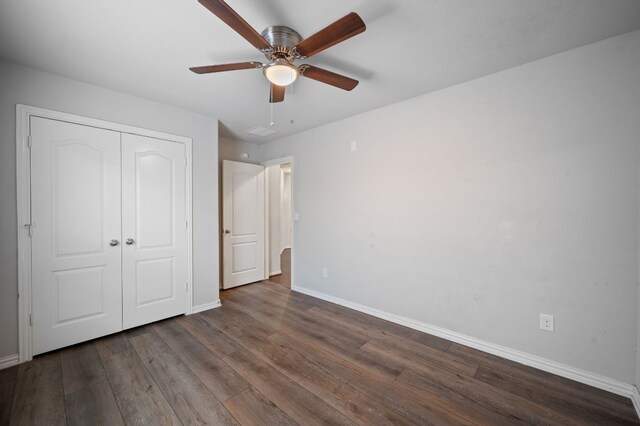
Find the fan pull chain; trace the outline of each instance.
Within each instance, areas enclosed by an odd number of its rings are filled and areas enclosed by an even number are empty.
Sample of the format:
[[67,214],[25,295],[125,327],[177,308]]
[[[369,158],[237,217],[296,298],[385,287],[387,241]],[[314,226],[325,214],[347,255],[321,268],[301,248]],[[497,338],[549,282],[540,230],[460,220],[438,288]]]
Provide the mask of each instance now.
[[[273,107],[274,103],[272,102],[270,102],[270,126],[274,126],[275,122],[274,123],[274,118]],[[273,99],[273,84],[271,87],[271,99]]]

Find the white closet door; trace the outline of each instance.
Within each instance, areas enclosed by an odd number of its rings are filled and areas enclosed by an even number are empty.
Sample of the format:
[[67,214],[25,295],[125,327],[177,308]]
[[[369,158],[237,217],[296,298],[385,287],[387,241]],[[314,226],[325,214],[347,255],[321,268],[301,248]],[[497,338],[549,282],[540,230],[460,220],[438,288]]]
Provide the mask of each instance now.
[[47,119],[32,117],[30,124],[32,147],[31,153],[32,221],[32,287],[33,341],[34,355],[122,330],[121,281],[121,248],[119,244],[121,229],[120,133]]
[[123,269],[123,325],[125,329],[184,313],[186,309],[187,274],[186,264],[187,254],[185,152],[186,145],[152,138],[123,133],[122,138]]

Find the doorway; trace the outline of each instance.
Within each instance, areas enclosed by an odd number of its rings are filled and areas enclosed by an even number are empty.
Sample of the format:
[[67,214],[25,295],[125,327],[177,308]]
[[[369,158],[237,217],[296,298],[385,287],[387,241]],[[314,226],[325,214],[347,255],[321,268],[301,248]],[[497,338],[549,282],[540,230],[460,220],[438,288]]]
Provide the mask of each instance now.
[[223,266],[222,283],[222,289],[227,289],[263,280],[267,277],[266,265],[264,261],[266,250],[266,227],[265,176],[264,167],[260,165],[224,160],[222,164],[222,262]]
[[290,289],[292,285],[292,261],[293,221],[294,217],[292,205],[293,172],[292,159],[289,157],[265,163],[267,212],[267,253],[265,261],[268,273],[269,281],[285,288]]

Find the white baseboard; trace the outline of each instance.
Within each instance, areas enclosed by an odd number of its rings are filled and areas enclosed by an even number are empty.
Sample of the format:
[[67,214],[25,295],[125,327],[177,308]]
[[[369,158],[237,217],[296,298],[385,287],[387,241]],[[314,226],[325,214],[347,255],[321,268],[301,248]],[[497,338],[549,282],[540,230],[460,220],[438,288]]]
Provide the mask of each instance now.
[[636,413],[640,416],[640,394],[637,387],[636,386],[632,386],[632,393],[630,397],[635,409]]
[[292,286],[292,290],[349,308],[417,330],[492,354],[563,377],[623,396],[631,398],[637,413],[640,417],[640,395],[636,386],[560,363],[534,355],[492,343],[426,323],[386,312],[312,290],[297,286]]
[[201,312],[220,307],[221,306],[221,302],[222,301],[218,300],[216,302],[208,303],[209,304],[204,304],[192,307],[191,313],[193,314]]
[[16,354],[15,355],[11,355],[0,358],[0,370],[3,369],[11,367],[19,364],[19,356],[20,355]]
[[276,275],[280,275],[282,274],[281,270],[276,270],[278,271],[272,271],[269,273],[269,277]]

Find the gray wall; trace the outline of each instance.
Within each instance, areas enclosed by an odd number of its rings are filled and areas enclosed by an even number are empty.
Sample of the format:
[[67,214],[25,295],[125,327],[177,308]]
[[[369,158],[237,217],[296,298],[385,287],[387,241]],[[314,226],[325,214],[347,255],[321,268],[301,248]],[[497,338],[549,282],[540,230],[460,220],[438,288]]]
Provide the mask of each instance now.
[[[634,32],[380,109],[260,146],[261,161],[295,155],[294,201],[299,217],[294,236],[296,285],[478,338],[630,383],[635,383],[638,294],[640,91],[640,32]],[[539,331],[540,312],[555,314],[556,332]],[[358,151],[350,152],[351,139],[358,142]],[[328,268],[328,278],[322,279],[321,268]]]
[[218,258],[217,184],[218,124],[216,119],[105,89],[0,61],[0,163],[0,232],[3,242],[0,249],[0,357],[17,354],[17,244],[15,138],[15,104],[20,103],[189,137],[193,139],[193,223],[194,303],[199,305],[218,301],[218,264],[213,260]]
[[[260,164],[258,145],[252,143],[240,141],[223,137],[219,137],[219,141],[218,156],[220,163],[224,160],[228,160],[242,162],[257,164]],[[244,151],[249,154],[249,159],[242,159],[241,155]]]

